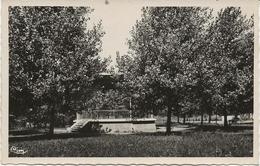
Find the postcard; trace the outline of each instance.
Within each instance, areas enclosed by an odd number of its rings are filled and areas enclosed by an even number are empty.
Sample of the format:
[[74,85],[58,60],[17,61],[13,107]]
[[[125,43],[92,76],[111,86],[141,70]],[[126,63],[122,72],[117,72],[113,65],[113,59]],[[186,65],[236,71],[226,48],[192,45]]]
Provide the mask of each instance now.
[[1,160],[3,164],[88,164],[92,165],[105,164],[125,164],[130,165],[159,164],[259,164],[259,99],[258,12],[258,1],[228,0],[150,0],[79,0],[75,1],[67,0],[47,1],[35,0],[3,0],[2,4],[1,95]]

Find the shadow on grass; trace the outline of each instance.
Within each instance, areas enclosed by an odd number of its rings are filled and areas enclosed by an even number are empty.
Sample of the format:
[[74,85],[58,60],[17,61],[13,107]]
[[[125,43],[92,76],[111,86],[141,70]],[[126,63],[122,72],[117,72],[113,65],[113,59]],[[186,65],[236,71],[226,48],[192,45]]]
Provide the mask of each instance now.
[[27,129],[15,129],[9,130],[9,135],[15,136],[18,135],[29,135],[38,134],[42,134],[43,132],[38,129],[29,129],[25,128]]
[[98,133],[63,133],[50,135],[47,133],[43,133],[41,134],[31,135],[15,136],[9,136],[9,142],[27,141],[38,140],[43,140],[60,139],[74,138],[87,137],[96,137],[102,135]]
[[[233,126],[229,126],[225,127],[220,125],[205,124],[203,125],[195,124],[175,124],[174,128],[175,127],[179,127],[186,128],[185,130],[177,131],[172,131],[170,135],[178,135],[176,136],[187,135],[192,134],[198,132],[209,132],[216,133],[214,132],[225,133],[229,133],[248,134],[252,134],[253,132],[253,125],[246,125],[242,126],[242,125]],[[137,135],[141,135],[158,136],[167,136],[165,132],[157,132],[155,133],[134,133]],[[165,127],[165,125],[160,125],[156,127]],[[186,127],[183,127],[184,126]]]
[[[188,135],[197,132],[209,132],[216,133],[214,132],[232,133],[251,134],[253,133],[253,125],[239,126],[230,126],[226,127],[218,125],[209,125],[206,124],[202,125],[189,125],[189,127],[194,127],[192,128],[180,131],[172,131],[170,135],[177,135],[175,136]],[[96,132],[88,132],[90,133],[84,132],[86,133],[62,133],[58,134],[48,135],[48,133],[33,133],[25,135],[23,135],[9,136],[9,142],[27,141],[36,140],[41,140],[62,139],[72,138],[89,137],[95,137],[99,136],[104,135]],[[167,136],[165,132],[157,132],[153,133],[133,133],[133,135],[152,136]],[[249,132],[243,132],[245,131],[251,131]]]
[[206,125],[193,125],[196,126],[195,131],[209,131],[214,132],[218,131],[222,132],[220,131],[227,132],[240,132],[246,130],[253,130],[253,125],[247,125],[241,126],[243,125],[232,126],[228,126],[226,127],[218,125],[210,125],[204,124]]

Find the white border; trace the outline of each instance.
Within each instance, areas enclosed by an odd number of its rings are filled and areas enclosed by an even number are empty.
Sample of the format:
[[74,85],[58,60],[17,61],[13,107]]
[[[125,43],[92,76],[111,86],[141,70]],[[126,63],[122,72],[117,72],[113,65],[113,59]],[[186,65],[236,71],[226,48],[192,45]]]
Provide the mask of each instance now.
[[212,157],[148,157],[150,158],[140,157],[136,158],[132,157],[125,157],[117,158],[119,157],[102,158],[82,157],[74,158],[68,157],[64,158],[60,157],[55,157],[51,158],[49,157],[21,158],[23,157],[15,158],[9,158],[8,155],[8,88],[8,24],[8,6],[92,6],[93,3],[104,3],[104,0],[28,0],[3,0],[2,3],[2,43],[2,61],[1,65],[2,69],[1,78],[3,80],[1,85],[2,90],[1,99],[2,103],[1,107],[2,113],[1,115],[2,119],[2,135],[1,140],[2,144],[1,155],[3,163],[24,164],[101,164],[255,164],[259,163],[259,153],[258,149],[259,143],[258,139],[259,123],[259,113],[257,108],[259,108],[259,98],[260,90],[258,85],[260,85],[258,70],[260,69],[259,65],[258,46],[259,46],[257,29],[258,30],[258,0],[109,0],[110,2],[117,3],[127,3],[136,4],[144,6],[222,6],[250,6],[255,14],[255,45],[254,52],[255,50],[254,65],[254,117],[254,157],[218,157],[220,158]]

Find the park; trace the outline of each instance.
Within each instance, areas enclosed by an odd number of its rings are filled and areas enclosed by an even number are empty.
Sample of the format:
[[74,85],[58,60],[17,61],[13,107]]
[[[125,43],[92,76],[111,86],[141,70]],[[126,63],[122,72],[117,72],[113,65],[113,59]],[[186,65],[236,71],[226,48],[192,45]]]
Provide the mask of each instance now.
[[[111,55],[106,55],[107,43],[111,44],[116,39],[116,31],[106,26],[107,20],[101,18],[100,22],[93,23],[96,10],[89,7],[81,7],[15,6],[9,8],[9,146],[9,157],[249,157],[253,157],[254,117],[254,73],[254,16],[243,9],[238,7],[215,8],[197,7],[140,7],[140,15],[133,18],[134,22],[125,30],[129,36],[120,43],[127,43],[125,52],[116,51]],[[120,50],[121,45],[112,45],[110,49]],[[115,33],[108,41],[106,35]]]

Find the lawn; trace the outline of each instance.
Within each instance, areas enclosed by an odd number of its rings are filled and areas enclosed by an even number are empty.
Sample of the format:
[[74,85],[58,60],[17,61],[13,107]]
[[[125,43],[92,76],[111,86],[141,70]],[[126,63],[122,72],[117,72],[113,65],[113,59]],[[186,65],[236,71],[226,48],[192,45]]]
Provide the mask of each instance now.
[[219,132],[198,131],[194,132],[181,135],[174,135],[166,136],[160,133],[154,134],[130,135],[105,135],[89,137],[42,140],[11,142],[9,147],[14,146],[29,151],[23,155],[18,155],[11,152],[9,154],[10,157],[20,156],[23,157],[157,157],[161,156],[166,157],[229,157],[249,157],[253,156],[253,137],[252,133],[242,132]]

